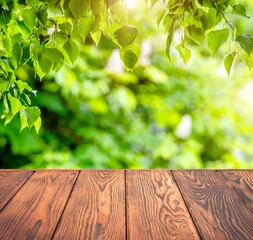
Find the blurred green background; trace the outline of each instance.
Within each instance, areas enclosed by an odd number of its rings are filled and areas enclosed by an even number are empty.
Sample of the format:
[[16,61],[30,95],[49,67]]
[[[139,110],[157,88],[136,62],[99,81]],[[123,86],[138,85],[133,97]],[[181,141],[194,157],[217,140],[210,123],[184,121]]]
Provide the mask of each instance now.
[[[81,55],[74,66],[64,66],[56,75],[50,74],[42,81],[35,79],[33,70],[27,66],[18,69],[17,73],[20,79],[27,81],[37,91],[37,97],[32,97],[33,104],[39,106],[42,112],[42,128],[37,136],[35,129],[26,129],[19,133],[20,125],[18,117],[11,123],[6,126],[0,123],[0,168],[92,168],[130,169],[149,168],[253,168],[253,75],[244,63],[237,62],[229,78],[223,66],[223,58],[227,47],[222,47],[220,56],[213,59],[205,45],[201,49],[193,44],[189,46],[194,54],[186,66],[181,59],[177,51],[173,48],[170,61],[164,54],[166,37],[162,27],[157,27],[155,19],[159,5],[152,10],[144,9],[142,5],[129,1],[129,11],[131,22],[139,27],[138,41],[142,48],[141,57],[133,72],[127,72],[120,60],[118,47],[104,36],[97,48],[89,38],[80,48]],[[236,23],[251,32],[249,21],[239,18]]]

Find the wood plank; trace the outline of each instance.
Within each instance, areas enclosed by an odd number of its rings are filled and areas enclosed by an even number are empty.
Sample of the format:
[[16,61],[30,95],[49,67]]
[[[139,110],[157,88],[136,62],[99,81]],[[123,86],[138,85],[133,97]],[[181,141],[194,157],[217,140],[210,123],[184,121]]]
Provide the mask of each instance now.
[[30,171],[22,171],[4,170],[0,170],[0,212],[4,207],[10,200],[20,188],[24,183],[32,174],[34,172]]
[[229,239],[234,240],[249,239],[253,239],[253,215],[245,206],[231,186],[227,184],[227,180],[225,178],[221,178],[216,171],[206,171],[173,171],[173,173],[183,196],[194,220],[202,239]]
[[183,200],[170,171],[160,171],[127,171],[126,175],[127,193],[127,239],[135,240],[142,240],[157,239],[161,240],[180,239],[199,239],[198,234]]
[[34,173],[31,177],[12,199],[0,214],[0,239],[41,239],[46,240],[51,238],[64,208],[78,173],[77,171],[60,172],[54,171],[40,171]]
[[253,170],[219,170],[218,173],[222,176],[220,177],[225,177],[227,180],[227,184],[233,188],[233,189],[241,199],[241,200],[245,205],[251,212],[253,215]]
[[105,239],[112,240],[125,239],[125,189],[124,180],[125,178],[124,171],[108,171],[104,170],[96,171],[81,171],[66,208],[54,235],[53,239],[72,239],[70,240],[89,239],[99,240]]

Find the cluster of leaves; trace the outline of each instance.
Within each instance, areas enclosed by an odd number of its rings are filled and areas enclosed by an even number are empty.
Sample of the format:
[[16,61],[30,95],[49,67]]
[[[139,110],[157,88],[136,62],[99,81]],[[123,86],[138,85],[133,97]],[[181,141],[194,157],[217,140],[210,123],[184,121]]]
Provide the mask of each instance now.
[[[242,4],[238,4],[233,0],[221,0],[217,1],[203,0],[199,1],[195,0],[189,0],[183,1],[173,0],[168,2],[164,10],[160,10],[157,20],[158,25],[162,22],[168,34],[166,45],[166,54],[170,59],[170,52],[171,46],[176,34],[178,45],[175,47],[186,64],[188,62],[191,56],[191,51],[188,46],[193,43],[201,46],[206,40],[209,49],[213,57],[217,54],[222,45],[227,42],[230,42],[224,61],[224,65],[228,75],[234,62],[239,58],[241,47],[244,51],[243,56],[250,69],[252,68],[252,58],[251,53],[253,49],[253,38],[252,33],[247,34],[241,33],[233,22],[228,20],[231,17],[238,15],[244,18],[251,18],[246,14],[246,9]],[[158,1],[152,1],[153,4]]]
[[[1,0],[0,23],[0,97],[4,104],[2,118],[5,119],[5,124],[9,123],[18,112],[20,114],[21,130],[26,127],[30,128],[34,126],[38,130],[41,124],[40,111],[36,106],[31,106],[30,98],[33,90],[26,84],[22,84],[23,79],[20,77],[27,66],[32,67],[34,74],[41,79],[51,72],[57,72],[65,63],[71,65],[78,59],[80,47],[84,44],[92,42],[98,45],[102,36],[108,37],[119,46],[121,58],[127,69],[132,69],[136,64],[140,55],[140,47],[136,42],[138,30],[135,26],[129,25],[128,14],[123,0],[90,0],[86,1],[78,0],[11,0],[5,1]],[[244,58],[247,64],[252,68],[252,59],[253,39],[251,35],[242,34],[237,32],[237,27],[228,21],[226,16],[227,12],[247,17],[245,6],[236,4],[234,0],[222,0],[216,1],[198,0],[166,0],[158,16],[157,20],[158,26],[162,21],[168,35],[166,46],[166,53],[170,58],[170,49],[175,36],[179,36],[179,43],[176,48],[186,64],[190,58],[191,51],[188,45],[193,43],[202,44],[206,38],[208,46],[213,56],[216,55],[221,46],[229,39],[238,43],[235,47],[230,49],[225,58],[225,68],[229,74],[232,65],[239,55],[239,47],[245,50]],[[159,0],[151,0],[152,6]]]
[[40,111],[37,107],[31,106],[31,99],[32,89],[24,82],[21,76],[27,66],[33,69],[35,78],[37,75],[41,79],[46,75],[52,71],[56,73],[60,69],[64,63],[73,64],[79,56],[79,51],[80,45],[92,40],[95,44],[99,43],[102,34],[111,38],[121,47],[122,57],[125,62],[127,67],[132,68],[138,59],[134,52],[139,52],[137,45],[133,44],[138,32],[137,28],[127,25],[127,13],[121,2],[111,0],[99,1],[88,1],[70,0],[66,1],[50,0],[45,1],[31,0],[27,1],[23,0],[16,1],[12,0],[1,1],[0,14],[0,97],[3,102],[3,110],[2,119],[5,119],[5,125],[9,123],[18,112],[20,114],[21,130],[26,127],[30,128],[33,126],[38,130],[41,124]]

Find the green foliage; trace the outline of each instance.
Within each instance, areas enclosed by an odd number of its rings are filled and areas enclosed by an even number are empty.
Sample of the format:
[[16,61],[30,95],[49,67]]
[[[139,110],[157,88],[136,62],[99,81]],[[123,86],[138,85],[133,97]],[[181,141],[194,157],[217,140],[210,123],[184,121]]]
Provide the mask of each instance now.
[[233,1],[148,1],[138,9],[127,10],[125,2],[100,0],[88,1],[66,0],[0,1],[2,5],[0,15],[0,107],[2,111],[1,117],[4,124],[0,125],[0,150],[2,167],[55,168],[212,168],[220,167],[231,168],[247,168],[252,167],[252,114],[249,73],[245,68],[245,62],[249,69],[253,68],[252,49],[252,32],[248,20],[252,7],[245,2]]
[[[22,1],[9,0],[1,1],[0,24],[1,28],[0,35],[0,49],[1,53],[0,64],[1,82],[5,81],[9,84],[1,84],[0,100],[5,101],[4,113],[1,117],[6,119],[5,124],[9,123],[16,113],[8,112],[7,106],[10,100],[9,92],[13,103],[19,101],[19,111],[21,117],[23,109],[27,107],[27,100],[22,100],[22,96],[14,94],[15,81],[23,81],[17,74],[17,69],[20,70],[28,66],[34,68],[34,73],[41,79],[52,71],[57,72],[65,63],[74,64],[78,57],[80,46],[92,42],[98,45],[102,36],[108,37],[120,47],[121,58],[127,69],[132,70],[138,62],[140,53],[137,39],[139,30],[136,26],[128,25],[132,21],[128,17],[124,1],[115,0],[111,1],[99,0],[93,1],[70,0]],[[218,1],[186,1],[170,0],[160,7],[157,17],[157,25],[162,22],[167,35],[167,42],[164,47],[169,58],[171,54],[171,47],[175,40],[175,37],[179,34],[176,47],[183,61],[187,63],[192,55],[189,46],[193,43],[200,45],[207,39],[208,46],[213,56],[217,54],[221,46],[227,42],[235,41],[239,44],[233,48],[229,45],[224,64],[229,75],[231,66],[238,58],[232,60],[231,56],[238,52],[240,47],[250,56],[253,48],[252,35],[238,32],[236,24],[227,20],[232,14],[248,18],[247,9],[243,4],[228,0]],[[159,4],[159,0],[151,0],[151,6]],[[245,62],[249,65],[249,61],[244,58]]]
[[[215,168],[219,167],[232,168],[245,168],[252,167],[251,161],[252,155],[252,110],[240,107],[246,105],[247,99],[243,100],[239,96],[244,87],[245,83],[242,79],[248,76],[245,72],[245,68],[241,65],[234,78],[230,81],[225,77],[225,72],[217,74],[213,71],[220,65],[219,61],[207,58],[204,66],[200,53],[186,66],[177,59],[178,52],[173,52],[170,61],[165,58],[161,49],[154,50],[158,38],[153,36],[152,51],[146,66],[139,62],[133,72],[121,71],[115,72],[110,69],[108,65],[113,54],[107,48],[115,48],[111,44],[99,49],[91,45],[80,48],[80,57],[74,66],[65,66],[55,75],[50,75],[33,87],[38,89],[38,96],[32,100],[40,107],[43,122],[39,135],[32,131],[24,130],[18,135],[19,122],[16,117],[10,125],[0,127],[1,159],[7,159],[11,156],[16,159],[25,159],[21,167],[28,168]],[[21,163],[17,161],[3,162],[7,166]],[[181,130],[182,126],[187,126],[188,130]]]

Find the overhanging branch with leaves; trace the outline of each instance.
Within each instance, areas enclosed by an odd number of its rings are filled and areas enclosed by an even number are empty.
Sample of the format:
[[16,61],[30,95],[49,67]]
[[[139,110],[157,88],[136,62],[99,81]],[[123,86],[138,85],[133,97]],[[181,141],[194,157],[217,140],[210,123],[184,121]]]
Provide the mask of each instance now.
[[[20,114],[21,129],[34,126],[37,132],[41,126],[40,109],[31,105],[31,95],[35,93],[27,83],[19,79],[19,73],[24,66],[28,65],[34,69],[34,75],[41,79],[52,71],[56,73],[64,64],[73,65],[79,56],[79,47],[83,44],[92,42],[98,45],[102,36],[110,39],[119,46],[121,59],[127,70],[132,70],[138,61],[141,50],[139,44],[136,39],[141,30],[131,24],[131,19],[128,19],[128,12],[124,1],[116,0],[46,0],[42,1],[34,0],[0,0],[0,98],[3,104],[1,117],[7,125],[16,114]],[[169,59],[170,57],[171,47],[175,47],[186,64],[192,55],[189,45],[193,44],[201,46],[206,42],[211,54],[215,57],[224,43],[229,42],[229,47],[224,57],[224,66],[229,76],[232,65],[240,59],[244,61],[251,69],[253,64],[253,58],[251,54],[253,49],[253,36],[249,33],[240,32],[237,26],[231,20],[233,16],[237,15],[243,18],[249,18],[246,8],[240,1],[230,0],[157,0],[146,1],[146,8],[151,7],[158,2],[163,2],[162,7],[157,15],[157,25],[163,25],[166,31],[167,39],[164,49]],[[175,36],[179,36],[179,42],[175,43]]]

